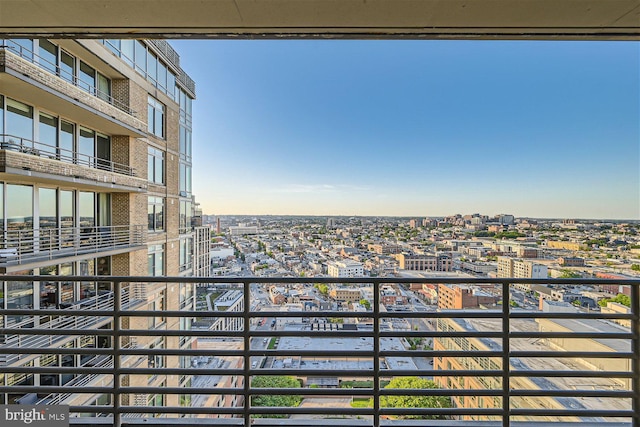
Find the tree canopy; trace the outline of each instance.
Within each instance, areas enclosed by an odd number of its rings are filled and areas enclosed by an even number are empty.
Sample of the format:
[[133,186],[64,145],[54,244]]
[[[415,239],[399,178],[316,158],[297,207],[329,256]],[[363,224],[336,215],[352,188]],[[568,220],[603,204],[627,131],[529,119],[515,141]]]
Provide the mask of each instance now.
[[[447,408],[451,407],[451,401],[449,397],[445,396],[435,396],[425,393],[424,395],[410,396],[380,396],[380,403],[381,407],[398,408]],[[433,381],[417,377],[396,377],[389,382],[385,389],[436,389],[440,387]],[[439,419],[444,417],[436,415],[406,415],[398,418],[409,419]]]
[[[251,398],[251,402],[252,406],[267,407],[295,407],[299,406],[303,399],[301,395],[256,395]],[[251,386],[255,388],[300,388],[301,384],[295,377],[287,376],[255,376],[251,382]],[[287,416],[282,414],[274,415],[261,415],[255,417],[276,418],[282,418]]]
[[598,304],[603,307],[607,306],[607,302],[615,302],[626,306],[629,307],[631,306],[631,298],[628,296],[624,294],[618,294],[615,298],[605,299],[598,301]]

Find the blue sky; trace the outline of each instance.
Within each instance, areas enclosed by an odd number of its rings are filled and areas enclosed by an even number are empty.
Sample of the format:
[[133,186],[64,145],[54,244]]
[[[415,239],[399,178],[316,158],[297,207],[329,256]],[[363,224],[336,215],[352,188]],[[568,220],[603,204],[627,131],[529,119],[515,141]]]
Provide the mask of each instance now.
[[517,216],[640,219],[640,44],[633,42],[383,41],[250,41],[180,41],[171,41],[181,56],[181,65],[196,82],[197,99],[194,103],[194,192],[207,214],[276,214],[432,216],[479,212],[484,214],[511,213]]

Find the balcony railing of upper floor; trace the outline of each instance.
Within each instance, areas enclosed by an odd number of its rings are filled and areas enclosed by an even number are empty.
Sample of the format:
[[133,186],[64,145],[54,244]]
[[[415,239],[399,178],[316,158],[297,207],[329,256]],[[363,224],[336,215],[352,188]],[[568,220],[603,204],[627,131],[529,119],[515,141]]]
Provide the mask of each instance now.
[[[67,276],[5,276],[6,283],[52,281],[110,281],[114,299],[112,309],[4,309],[3,316],[68,316],[109,318],[107,329],[67,325],[59,328],[5,326],[0,333],[9,336],[79,337],[89,334],[107,338],[108,347],[90,348],[0,344],[0,354],[24,356],[82,354],[108,358],[99,367],[10,364],[1,367],[7,381],[0,389],[6,396],[33,395],[70,407],[72,425],[139,426],[143,425],[288,426],[512,426],[640,426],[640,280],[564,279],[388,278],[240,278]],[[620,285],[629,286],[629,309],[611,313],[590,309],[541,311],[530,304],[514,284],[543,284],[557,287]],[[409,284],[445,284],[484,287],[484,296],[493,296],[495,304],[476,309],[440,310],[422,303],[405,310],[397,304],[383,304],[394,288],[399,299],[412,301]],[[269,304],[269,287],[304,290],[308,295],[326,295],[322,285],[358,290],[372,306],[355,310],[355,304],[334,302],[327,308]],[[136,284],[151,301],[159,295],[177,298],[176,285],[197,283],[199,310],[169,310],[167,304],[139,310],[128,306],[122,290]],[[82,388],[36,384],[38,375],[90,376]],[[225,300],[225,310],[214,311],[211,303],[216,297]],[[272,378],[286,376],[294,379],[280,383]],[[181,387],[179,377],[192,379]],[[187,348],[177,342],[193,342]],[[160,316],[162,322],[149,323]],[[98,375],[106,378],[99,384]]]
[[[75,301],[65,302],[57,304],[59,314],[55,316],[21,316],[11,317],[6,320],[7,327],[16,329],[31,328],[50,330],[88,330],[95,329],[112,320],[110,316],[96,316],[89,313],[93,311],[113,311],[115,298],[112,291],[104,290],[94,296]],[[69,336],[59,334],[55,335],[31,335],[25,336],[18,334],[9,334],[2,337],[3,345],[14,347],[45,348],[55,346],[69,340]],[[142,293],[132,290],[128,286],[121,290],[121,303],[123,309],[132,309],[145,302],[141,297]],[[6,355],[0,354],[0,364],[11,364],[19,362],[20,358],[26,356],[16,354]],[[72,310],[84,310],[90,314],[82,316],[64,314]],[[45,309],[52,308],[46,305]]]
[[92,226],[5,230],[1,232],[0,249],[0,266],[8,266],[40,261],[128,248],[145,244],[147,233],[146,226],[138,225],[119,225],[117,226]]
[[134,117],[136,116],[135,112],[126,104],[115,98],[109,93],[96,87],[95,83],[85,81],[80,77],[63,69],[57,64],[53,63],[21,45],[13,43],[0,45],[0,48],[12,53],[50,73],[61,78],[66,82],[81,89],[85,92],[94,96],[112,105],[122,111]]
[[0,134],[0,149],[10,150],[50,159],[57,160],[68,163],[120,174],[131,176],[137,176],[134,170],[131,166],[85,154],[79,152],[32,140],[12,135]]

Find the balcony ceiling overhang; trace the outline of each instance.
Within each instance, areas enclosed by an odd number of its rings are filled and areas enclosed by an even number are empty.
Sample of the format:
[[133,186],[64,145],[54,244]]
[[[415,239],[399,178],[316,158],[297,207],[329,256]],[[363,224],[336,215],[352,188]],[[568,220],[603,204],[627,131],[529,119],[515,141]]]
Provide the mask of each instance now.
[[640,0],[322,0],[55,0],[0,0],[0,36],[39,36],[81,38],[116,37],[217,38],[314,38],[459,39],[640,40]]

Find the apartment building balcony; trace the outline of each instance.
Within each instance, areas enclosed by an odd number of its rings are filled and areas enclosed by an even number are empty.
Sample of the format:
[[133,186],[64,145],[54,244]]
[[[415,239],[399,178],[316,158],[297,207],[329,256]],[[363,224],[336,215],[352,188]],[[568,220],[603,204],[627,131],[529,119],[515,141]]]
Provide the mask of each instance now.
[[66,262],[85,257],[89,254],[95,254],[101,256],[108,256],[145,248],[145,244],[147,235],[146,226],[138,225],[117,226],[60,227],[54,228],[4,230],[0,242],[0,271],[4,272],[28,269],[49,261]]
[[[97,277],[5,276],[2,280],[35,283],[42,280],[97,280],[111,282],[114,309],[84,310],[77,306],[69,309],[4,309],[3,316],[75,316],[79,321],[95,315],[108,328],[82,327],[47,328],[33,324],[23,328],[8,324],[0,333],[22,339],[64,339],[89,333],[106,337],[107,347],[93,348],[29,345],[0,344],[0,354],[12,357],[76,354],[104,356],[97,367],[75,366],[38,366],[16,363],[1,368],[8,381],[0,386],[0,394],[41,395],[39,402],[70,405],[71,425],[76,426],[295,426],[465,426],[640,427],[640,280],[565,279],[387,278],[293,278]],[[630,313],[606,313],[590,310],[544,311],[511,303],[520,293],[513,284],[541,284],[557,286],[596,286],[615,284],[630,287]],[[497,305],[463,310],[440,310],[423,302],[406,311],[387,311],[381,300],[381,287],[391,284],[406,290],[414,283],[481,285],[499,298]],[[330,285],[345,284],[368,291],[362,295],[371,295],[371,307],[363,311],[347,303],[328,310],[313,308],[293,310],[266,302],[268,286],[303,289],[316,296],[315,283]],[[136,309],[128,306],[122,292],[132,283],[151,284],[154,290],[165,287],[166,295],[174,294],[178,284],[196,283],[204,293],[196,295],[198,310]],[[226,289],[242,293],[242,310],[215,310],[204,303],[210,294],[221,295]],[[37,376],[59,373],[87,377],[84,387],[37,384]],[[416,377],[434,382],[434,388],[396,386],[388,382],[397,377]],[[197,319],[186,327],[157,329],[139,326],[160,316],[168,326],[176,320]],[[297,405],[259,404],[259,396],[295,396]],[[296,380],[284,386],[255,381],[262,377],[289,376]],[[219,319],[235,320],[235,328],[215,329]],[[78,395],[107,396],[101,400],[84,399],[92,404],[79,404]],[[192,378],[183,386],[172,385],[171,377]],[[155,345],[129,345],[159,339]],[[397,395],[410,404],[393,402]],[[430,397],[435,399],[411,401],[413,397]],[[622,326],[620,320],[629,321],[631,327]]]
[[3,95],[53,111],[64,111],[67,117],[83,123],[92,123],[103,131],[113,135],[127,135],[141,138],[146,135],[147,124],[136,117],[136,113],[127,105],[91,85],[85,83],[73,75],[65,75],[59,66],[48,63],[33,52],[18,46],[0,46],[0,79]]
[[147,180],[129,165],[118,163],[111,160],[88,155],[41,142],[10,135],[0,134],[0,176],[4,174],[17,175],[26,181],[36,182],[40,183],[45,182],[61,185],[72,183],[76,186],[81,186],[101,191],[107,189],[111,192],[144,192],[147,188]]

